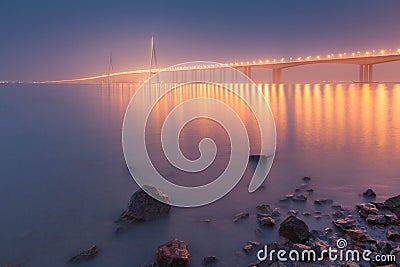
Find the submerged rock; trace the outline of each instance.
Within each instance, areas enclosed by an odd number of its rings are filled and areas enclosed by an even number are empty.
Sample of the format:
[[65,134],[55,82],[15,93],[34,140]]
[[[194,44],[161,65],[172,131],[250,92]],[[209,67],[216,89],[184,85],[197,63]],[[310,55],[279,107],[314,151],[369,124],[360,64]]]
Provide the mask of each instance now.
[[376,193],[371,189],[367,189],[364,193],[363,191],[363,196],[367,198],[374,198],[376,197]]
[[[168,196],[162,193],[161,191],[154,187],[148,186],[144,186],[145,190],[151,193],[152,196],[148,194],[142,189],[140,189],[133,194],[130,200],[127,210],[122,213],[117,221],[118,222],[132,222],[145,221],[157,219],[168,215],[172,206],[158,200],[156,200],[160,199],[166,202],[169,202]],[[158,199],[151,197],[153,196]]]
[[310,234],[308,226],[304,221],[294,215],[291,215],[285,219],[280,225],[279,232],[280,235],[288,239],[294,243],[303,243],[308,240],[309,240],[310,236]]
[[295,196],[291,199],[294,201],[299,202],[303,202],[307,201],[307,197],[304,195],[298,195],[296,196]]
[[275,219],[269,216],[265,216],[267,217],[259,217],[258,220],[260,225],[263,226],[274,226],[276,222]]
[[169,267],[184,266],[188,266],[190,262],[190,258],[191,256],[188,249],[187,244],[183,241],[176,239],[174,239],[158,247],[157,252],[157,262],[160,267]]
[[260,213],[265,213],[263,214],[271,215],[273,211],[271,207],[269,207],[271,206],[267,204],[264,204],[256,206],[256,211]]
[[83,261],[89,260],[97,256],[98,252],[97,246],[95,245],[94,245],[88,249],[69,259],[69,262],[75,263]]
[[217,262],[218,262],[218,257],[214,256],[206,256],[208,257],[204,257],[202,263],[204,265],[208,265],[213,264]]

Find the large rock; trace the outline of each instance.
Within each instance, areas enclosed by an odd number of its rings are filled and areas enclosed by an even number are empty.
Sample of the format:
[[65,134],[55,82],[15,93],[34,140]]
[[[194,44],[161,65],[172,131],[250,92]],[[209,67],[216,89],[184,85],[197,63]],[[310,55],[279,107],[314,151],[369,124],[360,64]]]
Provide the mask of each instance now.
[[384,205],[394,213],[396,214],[399,219],[400,219],[400,195],[394,197],[392,197],[388,199],[384,202]]
[[291,215],[285,219],[280,225],[279,232],[280,235],[288,239],[294,243],[303,243],[309,239],[310,238],[310,234],[308,226],[304,221],[297,217],[293,215]]
[[[157,219],[168,215],[172,206],[158,200],[159,199],[164,201],[169,202],[168,196],[164,194],[159,190],[157,188],[145,185],[144,188],[148,192],[150,192],[152,196],[151,196],[142,189],[140,189],[133,194],[130,200],[127,210],[121,214],[117,222],[132,222],[145,221]],[[158,199],[151,197],[153,196]]]
[[157,252],[157,261],[160,267],[169,267],[188,266],[190,262],[190,258],[191,256],[188,249],[187,244],[183,241],[176,239],[174,239],[158,247]]

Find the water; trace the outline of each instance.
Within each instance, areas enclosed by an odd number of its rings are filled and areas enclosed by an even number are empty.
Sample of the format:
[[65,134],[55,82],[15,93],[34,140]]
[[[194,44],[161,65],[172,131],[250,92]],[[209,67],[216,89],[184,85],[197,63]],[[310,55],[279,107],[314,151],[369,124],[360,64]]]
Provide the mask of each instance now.
[[[175,237],[186,241],[192,254],[192,266],[201,266],[201,258],[208,255],[218,255],[221,266],[244,266],[256,260],[254,253],[248,256],[237,253],[248,240],[267,242],[278,238],[275,230],[262,229],[261,236],[253,231],[259,227],[254,214],[255,205],[266,203],[281,207],[283,213],[292,208],[299,208],[313,211],[312,198],[332,198],[337,202],[351,207],[362,200],[360,193],[370,187],[378,193],[378,201],[399,193],[400,169],[400,84],[298,84],[278,86],[261,85],[264,95],[269,99],[277,127],[277,155],[265,187],[253,194],[246,193],[251,173],[251,166],[237,187],[223,199],[205,207],[188,209],[173,208],[169,218],[136,225],[124,233],[116,235],[114,221],[125,208],[129,198],[137,188],[125,166],[121,144],[121,127],[125,109],[135,90],[132,86],[122,85],[106,88],[96,85],[1,85],[0,90],[0,167],[0,211],[1,215],[0,265],[23,262],[25,266],[66,266],[68,258],[96,243],[100,249],[99,256],[81,266],[140,266],[154,257],[157,246]],[[171,95],[155,109],[148,134],[153,159],[171,180],[192,185],[208,182],[222,170],[229,153],[229,145],[222,129],[210,121],[197,121],[182,132],[181,144],[184,154],[191,158],[198,157],[197,144],[202,137],[209,136],[217,140],[219,155],[212,172],[192,180],[181,179],[179,173],[168,170],[157,146],[157,129],[169,108],[183,99],[210,92],[195,91],[188,93]],[[315,191],[308,204],[281,204],[278,200],[301,185],[301,176],[313,177],[310,185]],[[235,106],[249,130],[253,150],[258,144],[254,123],[245,106],[232,96],[224,96],[225,100]],[[323,229],[330,221],[304,218],[312,228]],[[233,215],[242,211],[252,212],[251,218],[237,223],[232,222]],[[211,223],[203,223],[203,219],[211,219]]]

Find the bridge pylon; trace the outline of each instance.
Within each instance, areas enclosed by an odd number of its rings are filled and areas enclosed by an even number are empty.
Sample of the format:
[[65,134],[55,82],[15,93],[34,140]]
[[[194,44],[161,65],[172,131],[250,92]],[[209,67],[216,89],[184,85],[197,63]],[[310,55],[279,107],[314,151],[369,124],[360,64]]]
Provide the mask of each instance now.
[[359,79],[360,82],[372,82],[373,80],[373,64],[360,64]]

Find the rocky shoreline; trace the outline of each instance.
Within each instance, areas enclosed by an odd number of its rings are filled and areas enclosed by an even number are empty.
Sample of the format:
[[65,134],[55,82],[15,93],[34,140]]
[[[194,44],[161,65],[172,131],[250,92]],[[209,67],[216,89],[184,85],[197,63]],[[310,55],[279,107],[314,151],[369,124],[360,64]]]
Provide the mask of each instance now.
[[[311,178],[304,176],[302,185],[292,193],[286,194],[275,208],[269,204],[261,204],[255,207],[254,213],[245,211],[240,212],[233,216],[232,223],[239,223],[243,220],[248,220],[255,216],[260,227],[254,230],[262,237],[265,228],[276,230],[279,234],[279,240],[262,245],[260,241],[245,241],[241,251],[233,251],[231,256],[243,256],[254,259],[246,265],[250,267],[267,266],[400,266],[400,195],[392,197],[381,203],[375,202],[376,194],[371,188],[362,193],[365,202],[357,204],[352,208],[346,208],[330,199],[311,199],[314,191],[309,185]],[[118,225],[116,229],[117,233],[129,228],[131,224],[158,219],[169,215],[171,206],[154,199],[147,194],[140,188],[132,196],[127,208],[116,221]],[[188,266],[194,260],[208,266],[218,266],[224,255],[205,255],[200,259],[192,259],[189,248],[191,244],[187,244],[178,237],[155,248],[154,259],[149,263],[143,264],[144,267],[156,266],[163,267]],[[339,240],[346,243],[345,250],[370,251],[369,258],[374,258],[378,255],[395,255],[396,263],[391,259],[378,262],[367,261],[362,258],[358,260],[339,259],[334,261],[322,252],[331,249],[338,250]],[[306,251],[315,251],[317,260],[310,258],[306,259],[281,261],[276,254],[261,260],[255,260],[262,249],[267,247],[269,251],[296,251],[300,255]],[[314,218],[317,222],[323,219],[331,221],[331,225],[323,230],[311,230],[308,224],[302,218]],[[306,203],[312,201],[315,211],[305,210],[284,209],[290,207],[289,203]],[[97,254],[97,246],[94,253],[87,253],[93,251],[93,247],[77,255],[71,262],[78,260],[94,258]],[[146,188],[163,199],[168,200],[167,196],[155,188]]]

